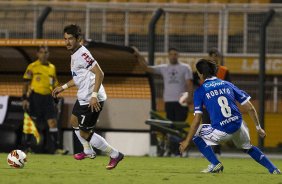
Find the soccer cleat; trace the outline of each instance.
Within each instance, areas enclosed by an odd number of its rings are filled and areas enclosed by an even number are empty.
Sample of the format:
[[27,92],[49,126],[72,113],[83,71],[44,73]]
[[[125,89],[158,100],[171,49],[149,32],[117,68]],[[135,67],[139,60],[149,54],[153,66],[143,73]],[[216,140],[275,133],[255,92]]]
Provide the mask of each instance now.
[[270,174],[281,174],[280,170],[277,168]]
[[74,155],[74,159],[78,160],[82,160],[86,158],[88,158],[92,159],[96,158],[96,153],[88,154],[86,154],[83,152],[75,154]]
[[201,171],[203,173],[216,173],[223,172],[224,167],[223,166],[220,162],[219,164],[215,165],[212,164],[207,166],[209,167]]
[[110,170],[115,168],[118,164],[124,157],[124,155],[123,154],[119,152],[119,154],[117,158],[110,158],[110,162],[109,163],[106,167],[106,169]]

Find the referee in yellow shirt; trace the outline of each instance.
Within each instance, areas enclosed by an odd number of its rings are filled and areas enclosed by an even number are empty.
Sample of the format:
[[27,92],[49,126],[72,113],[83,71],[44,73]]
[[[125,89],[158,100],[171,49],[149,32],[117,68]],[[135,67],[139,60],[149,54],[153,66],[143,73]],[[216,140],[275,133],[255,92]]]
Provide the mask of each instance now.
[[59,149],[60,144],[59,139],[59,132],[57,127],[56,112],[55,107],[54,100],[51,94],[52,90],[58,85],[58,82],[56,74],[56,70],[55,66],[48,61],[49,55],[49,51],[47,46],[40,46],[37,51],[37,55],[38,59],[32,63],[28,65],[23,77],[25,82],[23,86],[23,108],[25,111],[29,111],[30,116],[38,123],[43,121],[47,121],[49,128],[49,132],[51,140],[54,145],[56,155],[57,154],[67,154],[67,151]]

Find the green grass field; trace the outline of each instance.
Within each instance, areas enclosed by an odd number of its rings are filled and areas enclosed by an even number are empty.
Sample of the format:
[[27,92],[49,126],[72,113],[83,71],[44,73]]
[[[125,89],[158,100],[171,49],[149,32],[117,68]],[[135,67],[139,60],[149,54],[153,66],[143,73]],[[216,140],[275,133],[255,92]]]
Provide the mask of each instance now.
[[[166,158],[144,157],[127,157],[120,163],[118,167],[109,171],[104,168],[108,162],[108,157],[100,156],[93,160],[87,159],[80,161],[74,160],[71,155],[66,156],[31,154],[28,155],[28,162],[23,169],[17,169],[11,168],[7,165],[6,160],[7,154],[0,154],[0,184],[13,184],[17,183],[22,184],[88,184],[133,184],[137,183],[152,184],[163,184],[170,183],[181,184],[183,183],[188,184],[192,183],[203,184],[222,184],[259,184],[282,184],[282,175],[274,175],[268,174],[267,170],[252,160],[244,158],[240,159],[236,159],[224,158],[220,159],[225,167],[224,172],[220,174],[202,174],[199,171],[206,167],[208,163],[204,158]],[[282,168],[282,160],[276,160],[271,160],[280,168]]]

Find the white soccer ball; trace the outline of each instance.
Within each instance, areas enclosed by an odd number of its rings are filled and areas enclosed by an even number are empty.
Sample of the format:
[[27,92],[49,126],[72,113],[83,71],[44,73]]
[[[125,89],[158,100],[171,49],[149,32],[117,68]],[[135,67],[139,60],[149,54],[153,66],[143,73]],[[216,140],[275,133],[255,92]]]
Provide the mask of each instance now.
[[7,160],[8,165],[9,165],[14,168],[23,168],[25,164],[27,161],[26,155],[23,151],[19,150],[15,150],[11,151],[8,155]]

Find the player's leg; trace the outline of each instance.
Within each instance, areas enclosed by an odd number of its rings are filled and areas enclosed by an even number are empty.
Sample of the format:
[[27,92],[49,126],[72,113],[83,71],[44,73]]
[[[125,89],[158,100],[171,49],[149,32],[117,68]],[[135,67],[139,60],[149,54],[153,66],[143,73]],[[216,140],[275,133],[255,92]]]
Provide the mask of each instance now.
[[[37,120],[36,122],[38,115],[38,107],[36,107],[36,104],[37,100],[34,95],[34,93],[31,93],[28,100],[29,102],[29,107],[28,111],[27,111],[31,118],[35,123],[36,126],[37,124]],[[32,134],[23,134],[23,145],[25,153],[32,152],[32,147],[35,143]]]
[[55,149],[55,153],[59,148],[59,144],[60,146],[59,139],[59,134],[57,126],[57,122],[56,119],[52,118],[51,119],[47,119],[47,121],[49,129],[49,134],[54,147]]
[[44,117],[47,121],[47,122],[49,129],[49,134],[52,142],[55,149],[55,152],[53,153],[60,154],[66,154],[69,152],[66,150],[64,150],[61,148],[60,137],[58,126],[56,118],[57,117],[54,103],[53,98],[51,95],[42,95],[42,102]]
[[[204,124],[211,124],[210,119],[210,117],[208,112],[205,107],[204,109],[203,107],[202,122]],[[220,144],[216,145],[213,145],[212,148],[214,152],[217,156],[220,156],[221,154],[221,149]]]
[[[164,156],[170,156],[175,154],[179,155],[180,154],[178,149],[179,143],[177,143],[173,140],[173,136],[169,134],[166,134],[165,138],[166,138],[164,147],[165,149]],[[177,102],[165,102],[165,106],[166,118],[172,121],[176,121],[176,114],[178,109],[176,108],[176,104],[180,104]]]
[[[178,121],[185,122],[188,116],[188,112],[189,110],[188,106],[181,106],[179,102],[174,102],[174,105],[175,117],[174,121]],[[179,143],[183,140],[177,136],[171,135],[170,138],[170,144],[171,153],[174,155],[179,156],[180,154],[178,147],[179,147]]]
[[242,122],[242,124],[239,130],[233,134],[232,139],[237,148],[242,148],[244,152],[249,154],[254,160],[263,166],[268,169],[269,172],[274,174],[278,174],[281,172],[277,168],[267,157],[267,156],[262,153],[260,149],[255,146],[251,145],[250,140],[249,132],[245,122]]
[[[94,133],[93,132],[92,137],[90,133],[91,138],[90,139],[90,144],[94,146],[96,148],[104,152],[110,156],[112,158],[117,158],[119,153],[117,149],[114,148],[110,145],[108,143],[105,139],[96,133]],[[80,130],[81,134],[83,131],[84,130]]]
[[176,120],[175,119],[175,110],[173,102],[165,102],[165,106],[166,118],[172,121]]
[[71,124],[78,139],[82,145],[83,147],[83,151],[79,153],[74,154],[74,158],[77,160],[81,160],[87,158],[93,159],[96,158],[96,153],[93,149],[89,142],[87,141],[81,136],[77,121],[78,121],[77,117],[75,115],[71,115]]
[[206,173],[213,172],[218,172],[223,171],[223,166],[216,156],[211,147],[211,145],[217,145],[221,140],[226,139],[230,136],[229,135],[225,133],[212,128],[209,124],[202,124],[193,138],[193,142],[195,143],[199,150],[211,164],[212,165],[209,165],[207,169],[203,170],[202,172]]
[[249,149],[244,149],[244,152],[248,153],[254,160],[263,166],[268,169],[268,171],[272,174],[280,174],[280,170],[273,164],[263,152],[261,152],[261,150],[255,146],[253,146]]
[[68,153],[68,150],[65,150],[61,148],[61,145],[59,139],[60,141],[59,131],[57,127],[57,120],[55,119],[48,119],[47,121],[49,128],[49,133],[50,137],[55,149],[55,154],[60,154],[64,155]]
[[88,106],[89,105],[83,106],[79,106],[82,111],[81,115],[77,117],[78,119],[79,126],[80,130],[80,135],[85,139],[90,142],[91,145],[96,148],[104,152],[110,156],[110,160],[109,164],[105,167],[108,169],[112,169],[116,167],[119,162],[123,159],[124,155],[121,153],[116,149],[109,144],[108,143],[104,138],[94,132],[93,131],[103,106],[103,102],[100,102],[101,106],[101,108],[99,112],[94,111],[93,113]]
[[92,137],[91,135],[90,144],[92,145],[96,148],[104,152],[108,155],[110,156],[110,161],[108,165],[105,167],[108,169],[112,169],[116,167],[118,163],[119,162],[123,159],[124,155],[115,148],[108,143],[104,138],[99,135],[95,133],[93,133]]

